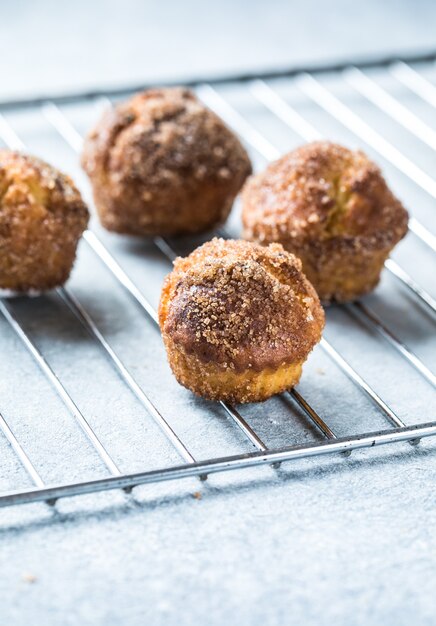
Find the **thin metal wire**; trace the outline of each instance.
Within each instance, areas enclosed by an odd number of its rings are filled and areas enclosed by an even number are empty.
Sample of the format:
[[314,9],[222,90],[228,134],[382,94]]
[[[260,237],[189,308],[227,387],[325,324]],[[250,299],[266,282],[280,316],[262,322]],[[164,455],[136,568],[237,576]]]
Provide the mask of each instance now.
[[[360,311],[366,316],[367,322],[372,326],[399,351],[400,354],[405,358],[422,374],[431,382],[433,375],[423,363],[390,331],[389,331],[367,307],[361,307]],[[229,107],[233,108],[214,89],[210,88],[204,94],[206,103],[218,113],[225,117]],[[233,109],[232,121],[228,121],[238,133],[249,142],[251,138],[244,136],[243,131],[248,122],[245,121],[244,128],[239,127],[238,123],[242,118],[238,112]],[[350,366],[344,367],[340,360],[335,361],[348,377],[350,377]],[[269,142],[270,146],[269,154],[274,150],[277,156],[279,152],[277,148]],[[359,375],[353,370],[355,375],[350,378],[356,384],[358,384]],[[365,382],[365,386],[360,388],[366,393],[369,386]],[[373,401],[377,402],[376,398],[377,394],[373,391],[374,395],[370,396]],[[385,409],[382,402],[379,406],[385,414]],[[326,343],[320,346],[325,349]],[[266,155],[261,154],[267,159]],[[225,106],[222,106],[224,101]],[[333,355],[329,354],[330,358]]]
[[177,258],[177,255],[165,238],[158,236],[160,237],[154,237],[153,240],[154,243],[162,253],[168,260],[173,261]]
[[349,84],[368,100],[427,145],[434,150],[436,149],[436,131],[423,121],[384,89],[379,84],[356,67],[350,67],[341,73],[348,84]]
[[[294,131],[307,141],[313,141],[321,139],[322,135],[313,125],[308,122],[297,112],[275,91],[267,84],[260,80],[256,80],[250,85],[250,89],[254,96],[280,119]],[[385,268],[404,284],[418,299],[423,304],[430,309],[432,313],[436,313],[436,302],[429,293],[420,286],[409,276],[405,270],[392,260],[385,261]],[[421,238],[426,242],[426,237],[422,237],[418,231],[416,235]],[[421,226],[415,219],[417,226]]]
[[25,147],[23,143],[14,131],[4,116],[0,112],[0,136],[8,147],[13,150],[24,150]]
[[333,347],[329,342],[322,338],[320,343],[325,352],[329,355],[342,370],[346,372],[350,380],[369,397],[376,406],[380,408],[393,425],[397,427],[405,427],[406,425],[393,411],[370,386],[349,364]]
[[59,133],[64,139],[68,145],[70,145],[75,152],[80,153],[82,149],[83,139],[81,135],[67,119],[57,105],[49,101],[41,105],[41,110],[49,122],[57,129]]
[[272,464],[330,454],[344,453],[353,450],[374,447],[428,437],[436,435],[436,423],[431,422],[426,424],[410,426],[403,429],[390,429],[386,431],[379,431],[358,436],[340,438],[313,444],[305,444],[262,452],[258,451],[242,455],[238,455],[202,461],[196,463],[139,473],[66,485],[57,485],[41,489],[33,489],[21,491],[10,492],[0,496],[0,507],[16,504],[23,504],[56,498],[60,498],[116,489],[127,489],[143,484],[147,484],[191,477],[201,475]]
[[35,467],[7,423],[3,415],[0,412],[0,427],[9,443],[26,471],[35,485],[40,488],[44,488],[45,484]]
[[[408,65],[402,61],[390,65],[389,69],[392,75],[422,99],[436,109],[436,86]],[[412,231],[421,239],[436,253],[436,236],[434,235],[421,224],[415,220],[411,219],[409,225]]]
[[259,451],[264,451],[268,450],[267,446],[257,434],[244,419],[236,409],[232,406],[224,402],[220,402],[221,406],[224,408],[228,415],[232,418],[234,422],[241,430],[244,434]]
[[58,289],[58,293],[63,301],[88,332],[97,342],[106,353],[110,361],[129,388],[142,405],[148,412],[167,437],[172,443],[182,458],[189,463],[195,462],[195,459],[181,440],[138,384],[115,352],[106,340],[87,311],[83,307],[77,299],[66,287]]
[[436,86],[407,64],[404,62],[400,61],[388,66],[389,71],[394,77],[429,104],[436,108]]
[[67,121],[58,106],[48,101],[41,106],[41,109],[46,118],[50,121],[53,126],[58,129],[62,129],[61,134],[69,145],[77,152],[81,152],[83,141],[82,137],[72,124],[66,123]]
[[[240,134],[244,136],[247,142],[251,144],[259,153],[265,155],[268,160],[276,159],[276,149],[269,141],[241,116],[236,112],[234,108],[223,99],[220,107],[223,117],[225,117],[230,125],[240,128]],[[197,93],[201,99],[205,101],[216,100],[217,91],[208,84],[203,84],[196,89]]]
[[[322,139],[322,134],[310,123],[289,104],[274,90],[266,83],[262,80],[258,79],[249,84],[249,88],[254,97],[273,113],[295,132],[306,141],[314,141]],[[276,155],[276,159],[280,151],[276,150]]]
[[7,305],[0,299],[0,311],[6,320],[32,356],[61,399],[64,404],[80,426],[100,458],[112,475],[117,476],[121,473],[115,462],[109,454],[77,406],[43,356],[10,311]]
[[414,218],[412,216],[409,220],[409,228],[415,236],[425,243],[433,252],[436,252],[436,236],[432,234],[429,230]]
[[333,430],[327,425],[307,402],[301,394],[294,388],[287,392],[306,414],[308,414],[310,418],[324,435],[326,437],[329,439],[337,439],[337,437]]
[[395,277],[399,279],[401,283],[406,284],[415,294],[419,294],[420,299],[426,304],[428,309],[433,313],[436,313],[436,300],[426,291],[400,266],[392,259],[387,259],[385,262],[385,266]]
[[158,317],[157,313],[139,289],[122,268],[113,256],[101,242],[94,232],[87,230],[83,236],[85,240],[90,247],[98,256],[120,283],[133,297],[139,305],[153,321],[158,326]]
[[416,370],[420,372],[429,383],[436,388],[436,377],[408,347],[386,327],[378,317],[364,305],[359,302],[355,303],[345,305],[351,312],[355,312],[359,315],[361,319],[372,327],[402,355]]
[[436,181],[396,148],[334,95],[310,74],[304,73],[295,78],[294,84],[307,96],[324,109],[361,139],[369,145],[410,179],[436,199]]

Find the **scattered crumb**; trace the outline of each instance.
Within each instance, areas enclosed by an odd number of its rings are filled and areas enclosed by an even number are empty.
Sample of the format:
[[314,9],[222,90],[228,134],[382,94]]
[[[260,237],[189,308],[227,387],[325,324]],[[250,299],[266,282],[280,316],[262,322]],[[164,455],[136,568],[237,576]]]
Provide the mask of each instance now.
[[32,584],[33,584],[37,581],[37,577],[35,575],[28,573],[24,573],[22,576],[22,580],[27,583]]
[[192,494],[195,499],[200,500],[201,500],[202,496],[202,493],[198,491]]
[[319,375],[325,375],[325,373],[326,373],[324,369],[320,368],[317,368],[316,371]]

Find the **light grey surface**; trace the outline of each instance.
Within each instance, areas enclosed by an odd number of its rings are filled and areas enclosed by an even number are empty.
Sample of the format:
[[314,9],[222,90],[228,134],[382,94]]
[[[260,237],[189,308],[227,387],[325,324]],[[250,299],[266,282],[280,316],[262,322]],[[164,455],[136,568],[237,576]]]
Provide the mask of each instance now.
[[216,2],[197,0],[79,0],[70,3],[53,0],[0,0],[0,97],[70,91],[82,87],[131,85],[143,82],[217,75],[311,63],[319,64],[337,59],[348,60],[351,56],[372,56],[428,50],[435,47],[436,4],[431,0],[393,0],[354,2],[347,0],[334,0],[328,3],[318,0],[223,0]]
[[[277,472],[269,468],[211,477],[204,485],[194,480],[134,489],[132,497],[116,492],[60,501],[54,510],[39,504],[0,511],[0,622],[6,624],[254,624],[434,624],[435,547],[434,494],[436,442],[428,439],[416,451],[407,444],[354,453],[351,458],[333,457],[289,464]],[[11,302],[12,308],[48,359],[124,472],[176,464],[178,457],[107,363],[103,355],[53,295],[29,301],[22,299]],[[176,385],[169,372],[158,334],[83,243],[70,286],[147,392],[199,459],[252,449],[219,408],[196,399]],[[0,408],[48,483],[103,475],[105,470],[28,355],[0,317]],[[338,309],[331,309],[326,334],[407,423],[427,421],[435,416],[434,396],[427,383],[378,338]],[[317,349],[307,364],[300,389],[340,435],[388,427],[385,420]],[[381,287],[366,301],[432,369],[436,367],[434,323],[391,277],[384,276]],[[74,154],[38,112],[8,115],[8,120],[31,151],[70,172],[89,199],[89,188]],[[320,439],[302,415],[280,397],[262,405],[243,408],[242,412],[270,446]],[[161,281],[170,266],[152,244],[101,234],[152,303],[157,304]],[[435,154],[328,76],[324,81],[432,175],[435,165]],[[299,140],[243,91],[232,88],[221,92],[283,151]],[[378,157],[390,182],[416,217],[433,230],[435,202]],[[286,82],[275,86],[325,134],[356,148],[364,145],[325,114],[307,102]],[[394,255],[434,295],[434,262],[426,248],[409,235]],[[0,491],[30,484],[5,441],[0,437]],[[435,112],[377,72],[375,77],[432,125]],[[100,113],[94,104],[64,107],[65,113],[82,134]],[[410,5],[391,16],[408,32],[421,21],[423,2],[410,27]],[[284,41],[271,54],[288,54]],[[238,209],[231,219],[231,228],[237,233]],[[234,22],[241,21],[241,6],[234,11]],[[265,165],[259,155],[253,155],[258,167]],[[434,69],[426,68],[427,75],[434,81]]]

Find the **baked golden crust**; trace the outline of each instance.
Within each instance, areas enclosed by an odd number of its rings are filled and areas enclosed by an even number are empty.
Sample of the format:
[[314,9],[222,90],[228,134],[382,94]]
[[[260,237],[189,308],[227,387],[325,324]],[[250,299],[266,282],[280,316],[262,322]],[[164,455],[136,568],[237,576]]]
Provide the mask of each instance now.
[[264,244],[278,242],[302,259],[304,271],[317,290],[321,300],[345,301],[354,299],[376,286],[385,260],[392,249],[406,235],[408,215],[401,203],[390,191],[378,167],[361,152],[354,152],[338,145],[327,142],[315,142],[296,149],[270,165],[264,172],[250,178],[243,190],[243,206],[242,215],[245,238]]
[[18,152],[2,149],[0,153],[0,288],[20,292],[32,290],[42,291],[61,285],[67,280],[74,262],[78,240],[87,226],[89,215],[88,210],[71,179],[41,160]]
[[235,136],[214,113],[205,107],[191,91],[179,88],[151,89],[140,93],[107,113],[86,138],[81,164],[92,181],[95,202],[103,225],[109,230],[132,235],[176,235],[203,232],[225,221],[231,208],[233,201],[252,169],[247,153]]
[[178,380],[193,391],[211,399],[229,399],[240,402],[263,400],[297,383],[301,372],[301,366],[314,346],[320,339],[324,321],[324,314],[315,291],[301,271],[301,262],[277,244],[264,247],[244,241],[228,241],[216,238],[197,249],[187,257],[176,259],[173,272],[164,281],[159,310],[159,320],[170,364]]
[[195,393],[210,400],[225,401],[235,403],[261,402],[296,385],[301,376],[303,362],[287,363],[276,368],[266,368],[260,371],[249,369],[238,371],[210,362],[201,361],[195,354],[188,354],[167,335],[164,340],[172,370],[178,382]]

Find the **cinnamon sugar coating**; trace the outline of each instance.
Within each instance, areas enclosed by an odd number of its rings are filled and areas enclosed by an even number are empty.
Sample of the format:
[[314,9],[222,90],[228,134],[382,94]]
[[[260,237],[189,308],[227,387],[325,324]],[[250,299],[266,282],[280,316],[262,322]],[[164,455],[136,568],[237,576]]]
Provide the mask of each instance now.
[[244,237],[265,244],[278,242],[302,259],[304,271],[315,287],[322,300],[351,300],[372,289],[378,281],[383,264],[392,249],[407,233],[408,214],[401,203],[390,191],[378,167],[361,152],[355,152],[330,142],[315,142],[296,149],[273,163],[262,173],[252,177],[243,189],[243,213]]
[[[213,374],[215,381],[220,370],[224,373],[229,370],[242,375],[233,377],[236,389],[228,389],[225,397],[240,401],[266,398],[254,398],[244,387],[243,373],[265,372],[273,373],[281,368],[282,383],[283,366],[295,366],[298,375],[293,384],[297,383],[301,370],[301,365],[320,338],[324,323],[324,314],[315,291],[302,273],[300,261],[277,244],[264,247],[244,241],[228,241],[216,238],[197,249],[187,257],[176,259],[173,272],[165,279],[159,310],[159,319],[171,366],[176,349],[185,356],[193,355],[197,362],[215,366]],[[215,392],[212,384],[206,393],[199,376],[198,385],[185,383],[182,373],[178,380],[198,393],[214,398],[223,398]],[[284,389],[272,389],[271,394]]]
[[71,179],[40,159],[13,151],[2,149],[0,153],[0,288],[14,291],[45,290],[61,285],[67,280],[74,262],[78,240],[87,226],[89,215],[87,208]]
[[131,235],[178,235],[205,231],[225,221],[237,194],[252,169],[247,153],[236,137],[215,114],[204,106],[190,90],[179,88],[161,88],[142,92],[107,113],[86,138],[81,164],[92,181],[95,202],[103,225],[110,230]]

